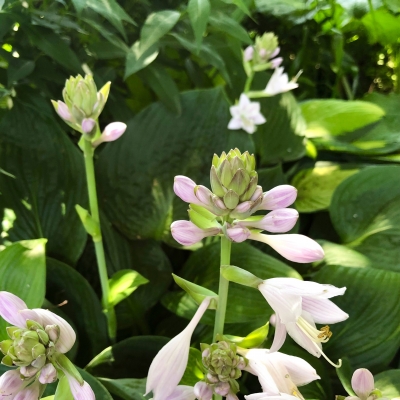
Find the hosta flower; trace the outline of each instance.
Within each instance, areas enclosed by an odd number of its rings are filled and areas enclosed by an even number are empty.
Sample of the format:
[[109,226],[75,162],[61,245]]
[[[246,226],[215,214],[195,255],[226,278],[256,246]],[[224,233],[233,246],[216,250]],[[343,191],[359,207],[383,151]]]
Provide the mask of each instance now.
[[332,302],[329,298],[344,294],[346,288],[339,288],[329,285],[303,281],[293,278],[271,278],[263,281],[258,288],[276,314],[276,324],[274,340],[270,350],[275,351],[279,350],[285,339],[287,333],[300,345],[316,357],[322,356],[335,366],[322,351],[322,344],[328,341],[332,334],[327,325],[320,329],[317,329],[315,323],[322,324],[330,324],[340,322],[347,319],[348,315]]
[[104,142],[109,142],[117,140],[125,131],[127,127],[128,126],[124,123],[120,122],[112,122],[106,126],[99,138],[97,139],[92,143],[93,147],[97,147],[100,144]]
[[265,349],[251,349],[249,350],[243,349],[239,352],[245,356],[249,363],[246,369],[251,373],[257,376],[261,385],[263,392],[245,396],[246,400],[275,399],[305,399],[297,388],[320,378],[313,367],[303,359],[277,352],[271,352]]
[[190,396],[186,397],[179,397],[187,394],[190,389],[178,385],[184,373],[188,361],[191,337],[194,330],[208,307],[210,302],[210,297],[203,300],[194,316],[186,328],[179,334],[168,342],[158,353],[151,363],[146,384],[146,394],[153,391],[153,400],[167,400],[190,399]]
[[66,376],[70,385],[71,391],[75,400],[87,399],[88,400],[95,399],[94,393],[88,384],[84,382],[79,373],[64,354],[71,349],[76,339],[75,333],[70,325],[62,318],[48,310],[38,309],[29,310],[23,300],[9,292],[0,291],[0,316],[13,326],[7,328],[7,333],[10,339],[0,342],[0,349],[4,356],[1,363],[11,367],[17,366],[18,369],[6,372],[0,379],[0,393],[4,398],[17,400],[38,398],[39,392],[45,384],[53,382],[57,379],[57,372]]
[[298,84],[293,80],[289,82],[288,75],[282,71],[284,71],[284,67],[277,67],[274,71],[264,91],[268,96],[273,96],[277,94],[282,93],[289,91],[298,87]]
[[374,399],[389,400],[382,397],[381,392],[377,389],[374,388],[374,378],[371,372],[364,368],[362,368],[355,371],[352,377],[351,384],[354,391],[357,396],[349,396],[344,399],[347,400],[376,400]]
[[251,102],[249,98],[244,94],[242,93],[239,100],[238,104],[230,107],[230,111],[232,118],[228,125],[228,129],[235,130],[242,129],[251,134],[256,131],[256,125],[260,125],[265,123],[266,121],[265,117],[261,114],[260,109],[260,102]]
[[179,243],[185,246],[189,246],[194,244],[200,241],[204,238],[210,236],[214,236],[218,234],[222,229],[216,228],[202,229],[198,227],[190,221],[182,220],[172,222],[171,227],[171,233],[175,240]]

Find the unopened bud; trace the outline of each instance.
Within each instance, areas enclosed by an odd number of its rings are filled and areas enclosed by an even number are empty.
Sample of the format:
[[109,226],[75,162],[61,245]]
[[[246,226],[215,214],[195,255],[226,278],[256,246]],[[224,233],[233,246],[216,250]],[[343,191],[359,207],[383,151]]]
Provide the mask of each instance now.
[[57,378],[57,372],[54,366],[50,363],[47,363],[42,369],[39,378],[40,383],[44,384],[48,384],[54,382]]
[[212,399],[213,391],[211,387],[206,383],[202,381],[200,381],[195,384],[193,392],[198,400],[210,400]]
[[47,325],[45,328],[45,332],[46,332],[50,340],[54,343],[56,343],[58,340],[60,336],[60,329],[58,325]]
[[229,383],[225,382],[221,382],[214,387],[214,392],[219,395],[224,396],[226,396],[229,392],[230,388]]
[[128,126],[124,123],[120,122],[115,122],[108,124],[104,130],[101,135],[97,140],[93,142],[93,147],[97,147],[100,144],[104,142],[109,142],[117,140],[125,131],[127,127]]
[[96,125],[96,121],[94,119],[90,118],[84,118],[82,121],[81,128],[82,126],[82,131],[87,134],[91,134]]
[[254,50],[253,46],[249,46],[244,50],[243,55],[243,60],[247,62],[252,60],[254,52]]

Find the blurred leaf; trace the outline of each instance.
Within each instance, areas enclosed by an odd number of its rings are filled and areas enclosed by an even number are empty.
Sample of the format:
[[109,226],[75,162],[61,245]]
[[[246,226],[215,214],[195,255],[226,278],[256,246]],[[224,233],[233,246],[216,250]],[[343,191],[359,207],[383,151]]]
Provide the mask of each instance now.
[[169,340],[168,338],[156,336],[138,336],[123,340],[112,346],[105,349],[92,360],[86,367],[89,372],[99,376],[110,378],[144,378],[147,374],[148,370],[153,359],[158,352]]
[[332,198],[330,213],[333,225],[345,244],[370,258],[375,265],[383,269],[400,271],[400,255],[398,251],[400,240],[400,210],[399,206],[400,196],[399,178],[400,174],[400,166],[378,166],[366,168],[342,182],[336,190]]
[[[10,292],[18,296],[27,304],[28,308],[38,308],[42,306],[45,294],[46,272],[45,247],[46,239],[39,239],[35,240],[28,240],[15,243],[9,246],[0,252],[0,290]],[[0,316],[0,339],[9,339],[5,329],[8,324]]]
[[265,340],[268,334],[269,330],[269,322],[268,322],[260,328],[258,328],[250,333],[245,337],[241,337],[226,335],[223,336],[230,341],[234,343],[238,346],[246,348],[250,348],[259,347]]
[[204,368],[202,362],[202,355],[200,351],[196,348],[190,347],[189,354],[188,362],[186,367],[185,372],[179,384],[180,385],[194,386],[197,382],[201,381],[204,377]]
[[269,0],[255,0],[255,4],[258,12],[271,14],[277,17],[292,13],[301,10],[306,10],[307,8],[306,2],[301,0],[275,0],[272,2]]
[[148,283],[149,281],[137,272],[133,270],[128,269],[124,269],[115,273],[109,280],[109,303],[111,306],[115,306],[129,296],[141,285]]
[[30,103],[15,101],[14,106],[0,121],[0,141],[1,167],[16,177],[15,179],[0,173],[1,201],[2,205],[13,210],[16,216],[13,227],[9,231],[9,240],[14,241],[29,238],[44,237],[48,239],[47,254],[68,262],[74,265],[81,254],[86,243],[87,235],[74,208],[77,203],[85,205],[87,196],[86,191],[83,157],[53,119],[47,115],[47,111],[52,114],[51,109],[45,104],[48,109],[42,108],[41,98],[34,97],[37,109]]
[[257,168],[258,176],[258,184],[262,186],[264,192],[269,190],[273,188],[278,185],[287,184],[285,176],[282,169],[282,165],[280,164],[270,168]]
[[345,389],[349,396],[353,396],[357,397],[357,396],[354,392],[351,383],[351,379],[354,371],[353,371],[350,363],[347,357],[343,357],[342,360],[342,365],[341,367],[336,369],[336,372],[344,389]]
[[159,39],[169,32],[175,25],[178,21],[180,17],[180,13],[176,11],[169,10],[165,10],[150,14],[147,18],[141,30],[140,37],[140,51],[144,52],[151,47],[157,43]]
[[46,28],[32,25],[28,26],[23,24],[20,28],[25,31],[31,42],[47,55],[58,63],[74,73],[84,73],[81,67],[81,63],[75,53],[67,43],[57,34]]
[[[268,321],[272,311],[259,290],[232,283],[229,288],[228,303],[226,318],[226,323],[242,323],[256,320],[259,325],[263,325]],[[248,271],[262,279],[266,279],[279,276],[288,276],[301,279],[300,275],[293,269],[282,262],[264,253],[247,243],[232,244],[232,252],[231,263],[237,265],[241,265]],[[191,255],[181,271],[183,278],[214,291],[218,291],[219,273],[219,257],[220,247],[219,243],[214,243],[198,250]],[[187,295],[183,295],[178,292],[169,292],[162,300],[163,305],[179,316],[190,319],[199,306]],[[207,311],[202,321],[208,324],[213,324],[213,313]]]
[[210,0],[189,0],[187,9],[189,16],[190,21],[193,29],[196,41],[197,47],[199,48],[202,41],[203,35],[207,27],[210,11]]
[[311,100],[301,103],[301,110],[307,124],[307,128],[305,132],[306,136],[310,138],[331,135],[340,135],[347,132],[351,132],[356,129],[380,120],[385,115],[385,111],[377,105],[366,101],[350,101],[331,99],[327,100]]
[[383,396],[392,399],[400,397],[400,369],[394,369],[392,370],[385,371],[378,374],[374,376],[375,383],[375,387],[381,391]]
[[69,383],[65,375],[62,375],[59,380],[57,387],[56,392],[54,396],[54,400],[74,400],[74,398],[70,389]]
[[377,42],[384,46],[391,45],[397,43],[397,38],[400,37],[400,16],[395,16],[388,11],[388,10],[384,8],[379,8],[381,9],[371,11],[362,18],[362,22],[367,30],[370,44],[378,43]]
[[143,400],[143,395],[146,391],[146,378],[138,379],[128,379],[130,378],[122,379],[115,379],[99,378],[99,381],[113,394],[125,400]]
[[350,315],[350,319],[332,326],[333,337],[324,346],[324,350],[333,361],[346,355],[354,368],[384,368],[394,357],[400,343],[400,327],[398,323],[400,316],[400,293],[398,289],[400,282],[400,274],[393,272],[380,270],[372,268],[350,268],[339,266],[326,266],[314,276],[314,280],[320,283],[331,284],[339,287],[348,286],[344,295],[336,297],[334,301],[338,306]]
[[69,266],[54,259],[47,258],[47,296],[53,304],[58,304],[66,302],[66,304],[62,306],[62,310],[72,319],[76,326],[80,344],[78,354],[79,358],[85,362],[103,349],[108,343],[106,320],[102,310],[100,302],[94,291],[85,278],[74,269]]
[[159,51],[157,43],[150,47],[146,48],[142,48],[139,41],[136,41],[132,46],[128,52],[126,58],[126,63],[125,68],[124,79],[144,68],[151,63],[157,58]]
[[226,15],[220,12],[214,12],[209,19],[210,25],[216,29],[222,31],[246,44],[252,44],[252,41],[249,36],[246,30],[237,22],[233,19]]
[[33,61],[20,59],[21,58],[13,58],[12,62],[10,62],[7,70],[8,80],[8,85],[11,86],[16,82],[30,75],[33,71],[35,67],[35,63]]
[[[212,156],[214,152],[220,153],[234,147],[238,147],[243,151],[251,147],[248,136],[237,132],[231,132],[227,130],[229,115],[227,102],[220,88],[205,90],[188,92],[181,95],[182,112],[179,117],[168,112],[162,104],[158,103],[152,105],[138,114],[128,124],[127,132],[117,141],[107,145],[100,155],[96,166],[97,170],[99,195],[101,205],[111,223],[130,239],[153,238],[158,239],[170,237],[169,227],[172,221],[177,217],[173,203],[175,196],[172,189],[174,176],[184,174],[201,183],[208,179]],[[181,204],[179,215],[186,214],[187,206],[177,199]]]
[[333,193],[340,183],[350,176],[358,172],[359,169],[345,165],[327,165],[323,163],[317,163],[314,168],[305,169],[298,172],[291,181],[291,185],[296,187],[298,191],[297,198],[295,203],[296,209],[300,212],[313,212],[325,209],[329,207]]
[[248,16],[251,17],[251,13],[248,7],[245,2],[246,1],[240,0],[222,0],[226,3],[230,4],[234,4],[244,13]]
[[305,154],[304,138],[303,136],[305,127],[305,123],[299,106],[291,93],[286,93],[261,100],[261,111],[268,121],[264,124],[259,126],[253,136],[260,156],[260,163],[262,166],[283,161],[292,161],[300,158]]
[[174,81],[163,67],[158,65],[152,64],[140,72],[140,76],[151,88],[156,93],[159,98],[164,104],[169,109],[176,114],[180,114],[182,110],[182,106],[181,106],[179,89]]

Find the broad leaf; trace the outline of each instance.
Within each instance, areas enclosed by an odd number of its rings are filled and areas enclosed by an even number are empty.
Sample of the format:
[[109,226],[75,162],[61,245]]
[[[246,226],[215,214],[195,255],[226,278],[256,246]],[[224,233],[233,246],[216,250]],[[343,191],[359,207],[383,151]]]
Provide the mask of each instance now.
[[189,0],[188,6],[187,10],[188,10],[189,17],[194,33],[196,41],[197,46],[200,47],[204,32],[205,32],[207,25],[210,12],[210,0]]
[[391,13],[385,8],[379,8],[381,9],[371,11],[362,18],[362,22],[364,25],[367,31],[370,43],[379,43],[384,46],[391,45],[396,43],[398,37],[400,37],[400,16],[396,16]]
[[126,56],[126,63],[125,68],[124,79],[137,72],[144,68],[155,60],[158,55],[159,51],[157,44],[146,48],[142,48],[139,41],[136,41],[132,46],[128,52]]
[[219,13],[214,13],[210,16],[209,21],[211,26],[215,29],[224,32],[246,44],[252,44],[252,41],[249,36],[246,30],[237,22],[233,19],[226,15],[222,13],[218,12]]
[[99,378],[99,380],[109,391],[111,393],[125,400],[143,400],[143,396],[146,391],[146,378],[138,379],[129,378],[121,379],[117,379]]
[[392,399],[400,397],[400,369],[393,369],[395,370],[390,370],[382,372],[374,376],[375,383],[375,387],[381,391],[383,396]]
[[193,386],[204,378],[204,367],[202,363],[202,355],[200,351],[196,348],[191,347],[189,351],[189,357],[186,369],[184,375],[178,385],[184,385]]

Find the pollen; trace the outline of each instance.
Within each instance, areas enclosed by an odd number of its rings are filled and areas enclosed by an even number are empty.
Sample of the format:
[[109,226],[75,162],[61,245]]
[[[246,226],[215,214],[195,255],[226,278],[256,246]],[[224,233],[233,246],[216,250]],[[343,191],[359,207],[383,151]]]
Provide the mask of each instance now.
[[318,338],[323,340],[321,341],[323,342],[327,342],[330,338],[332,336],[332,332],[330,330],[329,326],[327,325],[320,329],[320,333],[318,334]]

